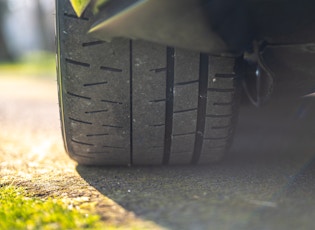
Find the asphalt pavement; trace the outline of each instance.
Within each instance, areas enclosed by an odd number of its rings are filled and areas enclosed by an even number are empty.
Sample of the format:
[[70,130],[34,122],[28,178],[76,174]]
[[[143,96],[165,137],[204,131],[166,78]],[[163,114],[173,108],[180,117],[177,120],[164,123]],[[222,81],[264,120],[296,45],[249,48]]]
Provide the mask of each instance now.
[[245,103],[241,108],[235,139],[229,155],[222,163],[204,166],[146,167],[89,167],[79,166],[69,159],[63,149],[59,125],[56,82],[52,79],[39,80],[0,77],[0,84],[0,180],[2,184],[14,183],[26,187],[37,195],[46,196],[56,195],[76,199],[84,196],[86,202],[95,202],[99,212],[103,214],[104,220],[127,225],[137,222],[148,228],[189,229],[314,229],[315,209],[315,121],[315,101],[312,97],[300,98],[295,95],[277,93],[270,103],[261,108],[256,108]]

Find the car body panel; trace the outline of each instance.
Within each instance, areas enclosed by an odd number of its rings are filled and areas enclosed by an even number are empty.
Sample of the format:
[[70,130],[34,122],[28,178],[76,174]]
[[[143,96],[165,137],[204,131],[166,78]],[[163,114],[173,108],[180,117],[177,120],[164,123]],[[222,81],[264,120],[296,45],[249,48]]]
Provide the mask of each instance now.
[[292,0],[157,0],[97,0],[93,1],[85,0],[70,0],[74,4],[79,4],[82,12],[87,2],[94,4],[95,14],[94,23],[90,30],[91,35],[104,40],[110,40],[115,37],[123,37],[146,40],[172,46],[217,54],[234,54],[239,55],[246,51],[250,50],[253,41],[264,41],[270,44],[291,44],[315,43],[315,2],[311,0],[302,0],[298,1]]

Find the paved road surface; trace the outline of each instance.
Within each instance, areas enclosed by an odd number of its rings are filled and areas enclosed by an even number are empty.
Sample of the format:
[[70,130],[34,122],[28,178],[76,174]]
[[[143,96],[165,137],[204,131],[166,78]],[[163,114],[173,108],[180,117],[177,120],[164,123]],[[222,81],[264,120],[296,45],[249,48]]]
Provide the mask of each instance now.
[[25,186],[32,192],[40,196],[49,196],[56,195],[83,202],[96,202],[97,210],[102,213],[104,220],[121,225],[147,226],[147,228],[190,229],[314,229],[315,209],[315,121],[315,103],[311,98],[304,100],[277,97],[267,106],[261,109],[257,109],[247,106],[242,106],[236,138],[229,157],[221,164],[198,167],[139,167],[131,168],[107,167],[99,168],[78,166],[67,157],[62,147],[58,117],[57,92],[54,80],[48,79],[44,80],[5,78],[1,77],[0,85],[0,183],[13,183]]

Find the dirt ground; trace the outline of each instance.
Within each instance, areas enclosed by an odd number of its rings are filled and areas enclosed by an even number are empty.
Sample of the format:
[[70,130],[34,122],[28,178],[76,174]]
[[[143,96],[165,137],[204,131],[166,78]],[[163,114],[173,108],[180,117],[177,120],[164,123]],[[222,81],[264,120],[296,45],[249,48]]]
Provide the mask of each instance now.
[[42,197],[59,197],[64,199],[66,203],[73,204],[77,206],[88,206],[91,211],[95,211],[101,215],[102,219],[109,224],[131,228],[135,226],[148,229],[161,229],[153,223],[137,218],[134,213],[126,210],[114,201],[103,195],[93,187],[88,184],[78,173],[76,169],[76,163],[69,159],[64,149],[60,130],[57,91],[57,85],[55,80],[50,78],[46,79],[30,78],[10,78],[2,77],[0,80],[0,125],[1,129],[0,136],[0,184],[12,184],[25,187],[29,193],[35,196]]
[[56,83],[54,79],[26,79],[1,77],[0,85],[0,183],[21,185],[39,197],[57,196],[79,203],[86,203],[95,207],[96,211],[102,215],[103,219],[116,225],[152,229],[291,229],[313,229],[313,221],[315,217],[315,165],[314,161],[315,151],[315,125],[313,121],[315,110],[312,100],[291,100],[275,99],[267,106],[261,109],[252,108],[247,105],[242,107],[236,137],[229,157],[221,164],[198,167],[92,167],[78,166],[68,158],[63,148],[59,121]]

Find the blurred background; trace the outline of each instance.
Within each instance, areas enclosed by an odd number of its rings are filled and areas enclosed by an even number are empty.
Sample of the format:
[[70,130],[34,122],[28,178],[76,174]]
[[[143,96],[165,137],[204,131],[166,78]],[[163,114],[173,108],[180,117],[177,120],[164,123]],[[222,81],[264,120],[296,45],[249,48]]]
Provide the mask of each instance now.
[[0,0],[0,75],[17,75],[48,76],[54,75],[55,69],[55,45],[54,37],[55,25],[54,24],[55,0]]

